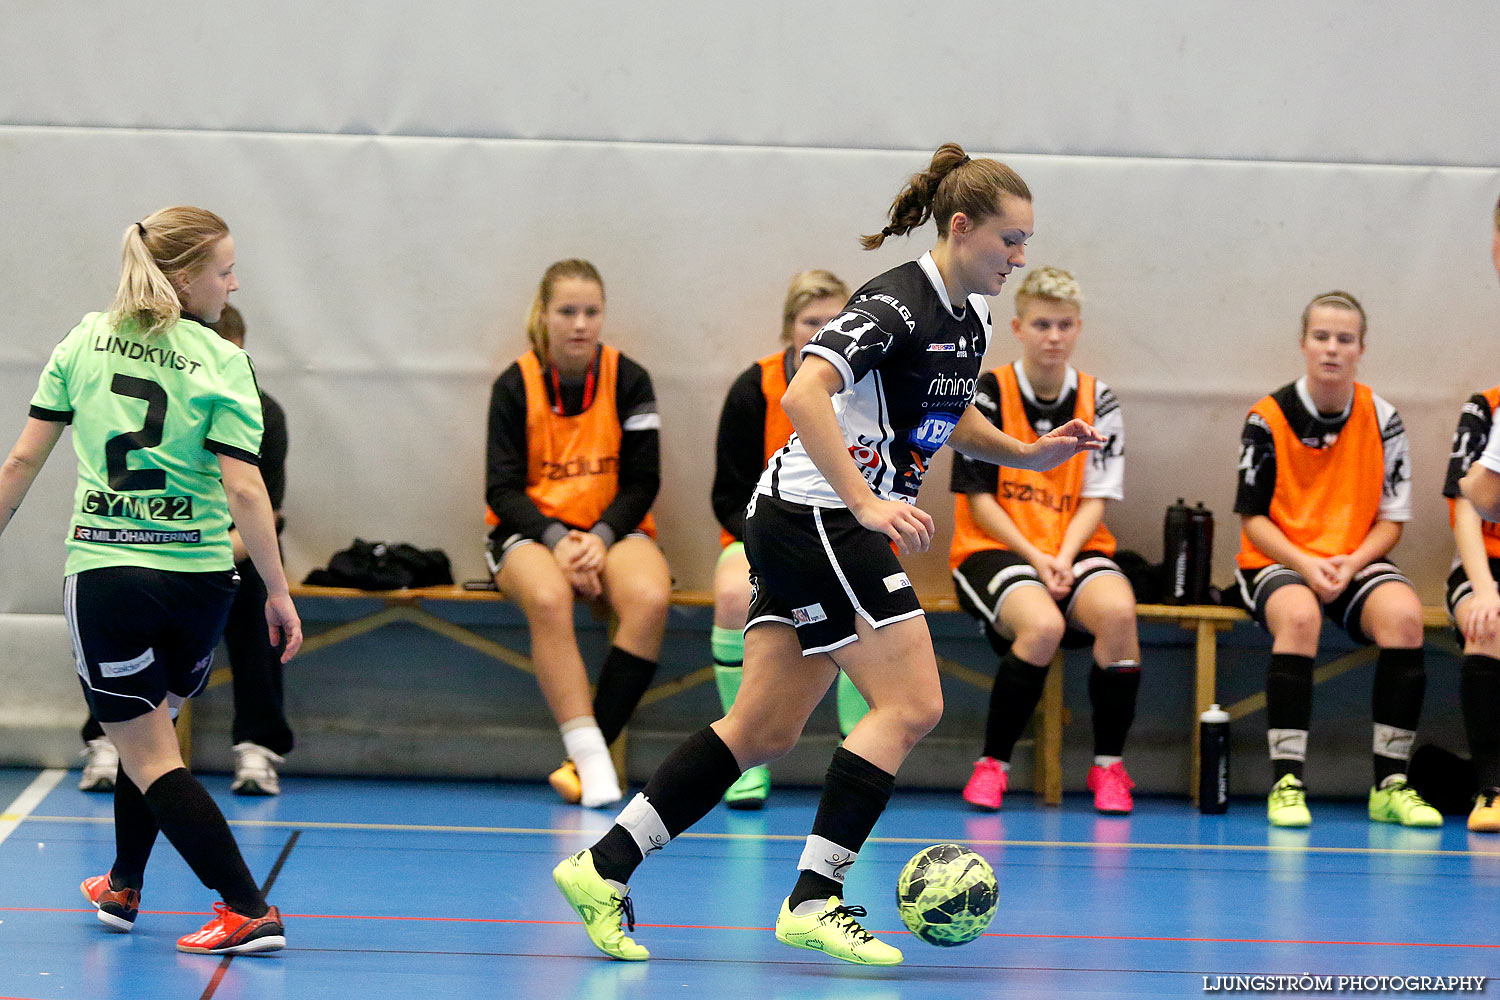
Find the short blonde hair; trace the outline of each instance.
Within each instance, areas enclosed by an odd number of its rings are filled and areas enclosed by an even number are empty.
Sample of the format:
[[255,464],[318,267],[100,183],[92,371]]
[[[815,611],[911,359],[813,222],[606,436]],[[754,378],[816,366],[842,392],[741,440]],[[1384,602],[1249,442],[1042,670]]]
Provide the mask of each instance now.
[[1301,318],[1301,331],[1299,342],[1307,336],[1311,310],[1316,307],[1330,307],[1356,312],[1359,317],[1359,344],[1363,346],[1367,325],[1367,317],[1364,309],[1357,299],[1350,293],[1335,289],[1314,297],[1303,310]]
[[846,302],[850,294],[846,285],[830,271],[821,269],[813,269],[800,272],[792,277],[784,302],[781,340],[789,345],[792,341],[793,325],[797,314],[811,302],[822,298],[838,298]]
[[175,206],[161,209],[127,228],[123,238],[121,276],[110,311],[115,326],[131,320],[148,336],[167,330],[177,323],[181,315],[181,303],[172,279],[179,276],[193,277],[210,263],[219,242],[230,234],[226,222],[210,211],[190,206]]
[[528,339],[539,360],[545,363],[550,359],[550,346],[545,320],[545,312],[551,301],[556,281],[565,278],[576,278],[590,281],[599,286],[601,300],[604,296],[604,284],[598,270],[585,259],[567,259],[552,263],[545,271],[528,314],[526,329]]
[[1015,295],[1016,316],[1023,316],[1036,301],[1049,301],[1069,304],[1080,310],[1083,299],[1079,283],[1071,273],[1059,267],[1044,265],[1029,272]]

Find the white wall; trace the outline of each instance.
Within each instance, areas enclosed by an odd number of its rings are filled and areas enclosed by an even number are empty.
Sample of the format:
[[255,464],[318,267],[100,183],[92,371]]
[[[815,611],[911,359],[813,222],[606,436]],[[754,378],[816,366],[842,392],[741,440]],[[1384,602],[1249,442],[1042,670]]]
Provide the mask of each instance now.
[[[1130,454],[1126,500],[1109,517],[1125,544],[1157,556],[1162,508],[1178,495],[1207,500],[1220,517],[1218,578],[1226,579],[1235,542],[1231,512],[1238,427],[1250,402],[1300,373],[1295,320],[1310,295],[1340,285],[1365,300],[1372,323],[1362,377],[1401,408],[1413,435],[1417,516],[1396,556],[1436,602],[1451,550],[1438,491],[1452,423],[1466,393],[1500,380],[1489,358],[1500,321],[1500,289],[1488,264],[1490,211],[1500,190],[1500,83],[1492,69],[1500,9],[1488,3],[1360,4],[1355,15],[1301,3],[850,4],[505,4],[460,0],[438,7],[275,1],[230,7],[180,3],[97,5],[90,16],[9,0],[0,13],[0,408],[13,434],[49,349],[82,313],[108,303],[124,226],[165,203],[197,202],[224,214],[236,234],[244,309],[263,386],[283,402],[291,424],[287,556],[298,577],[356,534],[444,547],[463,576],[481,574],[483,419],[490,380],[524,346],[521,321],[543,266],[562,255],[593,258],[609,284],[607,336],[653,372],[665,422],[661,536],[680,586],[706,586],[717,544],[707,498],[717,406],[735,373],[774,344],[783,285],[794,270],[827,265],[854,285],[929,246],[931,230],[870,255],[857,250],[904,179],[944,139],[1012,162],[1035,190],[1038,231],[1028,258],[1074,269],[1089,300],[1078,362],[1116,387],[1126,409]],[[56,611],[72,469],[54,459],[0,546],[0,611]],[[923,501],[945,523],[949,513],[943,462]],[[941,552],[916,567],[931,588],[945,586]],[[990,362],[1015,356],[1002,336]]]

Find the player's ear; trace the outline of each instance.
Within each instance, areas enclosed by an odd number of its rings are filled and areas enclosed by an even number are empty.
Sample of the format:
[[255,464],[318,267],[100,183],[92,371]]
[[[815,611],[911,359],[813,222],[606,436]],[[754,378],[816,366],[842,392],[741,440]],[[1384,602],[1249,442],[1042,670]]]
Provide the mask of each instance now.
[[949,222],[949,232],[956,235],[966,235],[970,233],[972,229],[972,222],[965,212],[956,212],[951,218]]

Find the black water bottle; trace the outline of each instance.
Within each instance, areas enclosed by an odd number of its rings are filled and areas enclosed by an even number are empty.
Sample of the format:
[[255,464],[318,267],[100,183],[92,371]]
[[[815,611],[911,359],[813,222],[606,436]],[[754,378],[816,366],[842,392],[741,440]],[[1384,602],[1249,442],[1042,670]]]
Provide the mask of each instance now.
[[1179,498],[1176,503],[1167,508],[1164,522],[1163,565],[1163,590],[1165,603],[1177,605],[1187,603],[1188,586],[1189,546],[1191,511],[1185,504],[1183,499]]
[[1187,583],[1185,604],[1210,604],[1210,591],[1213,551],[1214,520],[1212,512],[1200,501],[1189,513]]
[[1200,715],[1200,746],[1199,809],[1202,814],[1222,814],[1227,811],[1229,783],[1229,715],[1216,703]]

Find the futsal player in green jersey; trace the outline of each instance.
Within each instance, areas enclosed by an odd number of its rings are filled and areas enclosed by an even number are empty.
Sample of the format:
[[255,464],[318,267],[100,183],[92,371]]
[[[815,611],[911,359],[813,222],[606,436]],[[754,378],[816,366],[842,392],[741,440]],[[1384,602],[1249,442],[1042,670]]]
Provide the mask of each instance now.
[[144,870],[158,832],[164,833],[204,884],[222,896],[208,925],[178,940],[179,951],[230,954],[277,950],[286,944],[280,913],[267,905],[215,803],[183,764],[172,720],[182,702],[203,687],[238,584],[228,529],[232,520],[267,588],[266,619],[270,637],[288,661],[301,645],[301,628],[279,557],[271,507],[258,467],[263,418],[249,356],[210,330],[235,288],[234,243],[223,220],[203,209],[171,206],[131,226],[125,234],[119,287],[109,313],[89,313],[56,347],[42,375],[22,433],[0,471],[0,533],[6,528],[67,424],[72,424],[78,476],[67,542],[64,599],[78,673],[90,708],[118,749],[121,762],[115,789],[116,858],[109,873],[86,879],[81,888],[105,925],[129,932],[138,914]]

